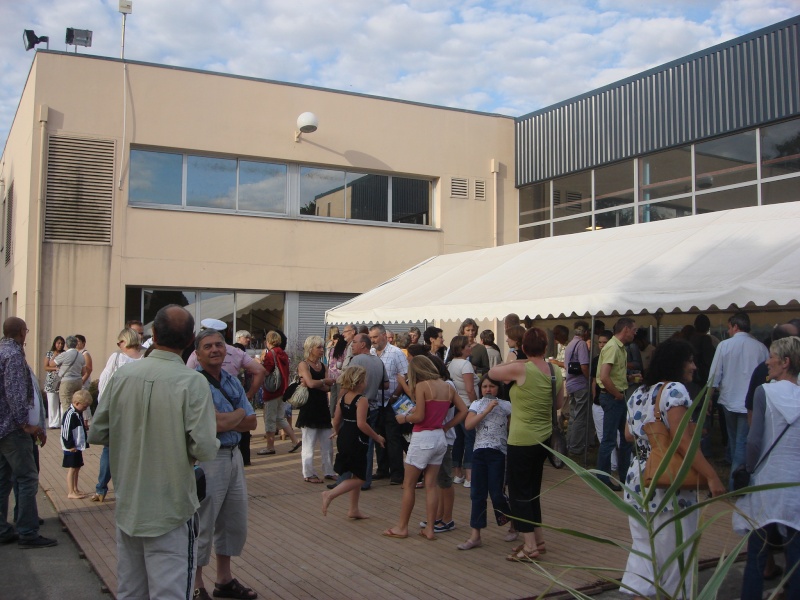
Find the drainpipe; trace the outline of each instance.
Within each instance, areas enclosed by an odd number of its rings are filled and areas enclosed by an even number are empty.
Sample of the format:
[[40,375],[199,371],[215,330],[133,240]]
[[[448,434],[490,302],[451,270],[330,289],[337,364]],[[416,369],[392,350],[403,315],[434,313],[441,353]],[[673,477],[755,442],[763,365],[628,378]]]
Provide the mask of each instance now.
[[497,247],[498,243],[498,205],[499,171],[500,167],[498,159],[492,159],[491,164],[491,170],[493,178],[492,209],[492,230],[493,232],[492,247]]
[[49,113],[48,105],[43,104],[39,106],[40,144],[39,185],[37,207],[37,217],[35,221],[36,230],[34,234],[36,252],[34,282],[34,322],[33,326],[35,334],[33,338],[33,364],[38,377],[40,350],[40,344],[42,332],[40,325],[41,299],[42,262],[43,246],[44,242],[43,238],[45,179],[47,151],[47,125]]

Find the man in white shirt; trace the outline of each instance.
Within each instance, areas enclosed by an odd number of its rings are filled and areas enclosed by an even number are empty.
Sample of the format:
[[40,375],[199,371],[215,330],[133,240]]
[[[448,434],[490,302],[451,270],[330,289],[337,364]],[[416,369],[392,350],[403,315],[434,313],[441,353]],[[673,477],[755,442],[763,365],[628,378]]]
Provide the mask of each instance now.
[[378,431],[386,440],[386,449],[377,448],[378,460],[377,470],[372,479],[380,479],[390,477],[390,485],[402,485],[404,477],[403,453],[405,448],[405,440],[402,435],[400,426],[395,419],[392,403],[397,400],[402,392],[400,382],[405,380],[408,369],[408,360],[402,351],[388,342],[385,326],[377,324],[370,327],[369,336],[374,352],[382,361],[386,369],[386,375],[388,379],[388,387],[385,392],[381,414],[378,421]]
[[766,346],[750,335],[750,318],[745,312],[739,312],[728,318],[730,338],[719,343],[711,366],[709,383],[712,387],[719,390],[719,405],[723,407],[728,435],[728,447],[731,460],[731,474],[745,462],[746,443],[749,430],[745,400],[751,376],[756,366],[770,356]]

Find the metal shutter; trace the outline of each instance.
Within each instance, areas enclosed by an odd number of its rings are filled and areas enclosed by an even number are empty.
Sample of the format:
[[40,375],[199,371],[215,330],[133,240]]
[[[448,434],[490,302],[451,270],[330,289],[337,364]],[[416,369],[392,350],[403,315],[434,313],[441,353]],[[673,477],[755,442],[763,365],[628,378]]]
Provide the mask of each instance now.
[[114,192],[114,167],[115,145],[114,140],[49,136],[44,240],[51,242],[93,243],[111,244],[112,212]]
[[324,321],[326,311],[353,298],[357,294],[333,293],[312,293],[300,292],[299,297],[298,320],[298,340],[301,346],[307,337],[313,335],[318,335],[326,339],[328,327]]

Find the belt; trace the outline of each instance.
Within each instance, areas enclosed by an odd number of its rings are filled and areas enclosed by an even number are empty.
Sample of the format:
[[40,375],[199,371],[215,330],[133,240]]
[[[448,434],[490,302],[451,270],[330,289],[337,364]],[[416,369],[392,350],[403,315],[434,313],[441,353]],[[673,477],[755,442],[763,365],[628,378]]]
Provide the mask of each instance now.
[[225,449],[232,450],[230,449],[238,448],[238,445],[223,445],[219,447],[220,450]]

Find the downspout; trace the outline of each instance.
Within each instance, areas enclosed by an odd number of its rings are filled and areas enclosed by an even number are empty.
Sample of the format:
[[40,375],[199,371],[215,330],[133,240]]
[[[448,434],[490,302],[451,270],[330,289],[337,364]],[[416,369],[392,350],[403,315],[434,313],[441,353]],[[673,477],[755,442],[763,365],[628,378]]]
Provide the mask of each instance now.
[[43,246],[44,242],[43,229],[45,193],[45,182],[47,151],[47,125],[49,113],[48,105],[42,104],[39,108],[40,142],[39,185],[37,207],[36,230],[34,236],[36,242],[35,279],[34,302],[34,320],[33,353],[35,370],[38,370],[41,337],[42,333],[40,325],[41,321],[42,265]]
[[498,243],[498,202],[499,178],[499,163],[496,158],[491,160],[491,170],[493,178],[492,209],[492,230],[493,232],[492,247],[497,247]]

